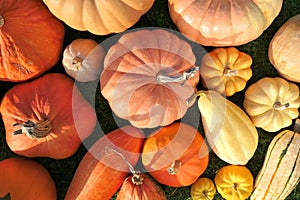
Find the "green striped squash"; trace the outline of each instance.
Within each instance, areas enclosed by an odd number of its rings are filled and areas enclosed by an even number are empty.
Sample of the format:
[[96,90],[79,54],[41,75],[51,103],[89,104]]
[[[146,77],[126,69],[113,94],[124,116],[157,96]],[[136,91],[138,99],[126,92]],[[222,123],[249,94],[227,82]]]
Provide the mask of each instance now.
[[256,178],[253,192],[250,199],[253,200],[284,200],[293,190],[299,182],[300,176],[300,158],[299,154],[300,150],[300,119],[297,119],[293,131],[289,130],[284,130],[275,136],[271,142],[268,148],[266,156],[262,167]]

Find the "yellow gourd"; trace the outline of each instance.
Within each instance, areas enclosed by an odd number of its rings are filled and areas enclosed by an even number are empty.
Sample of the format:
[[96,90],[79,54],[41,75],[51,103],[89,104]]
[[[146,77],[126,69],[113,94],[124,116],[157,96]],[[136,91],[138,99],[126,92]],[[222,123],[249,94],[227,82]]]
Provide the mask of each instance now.
[[212,180],[208,178],[204,177],[202,177],[192,184],[190,193],[193,200],[212,200],[214,197],[216,193],[216,188]]

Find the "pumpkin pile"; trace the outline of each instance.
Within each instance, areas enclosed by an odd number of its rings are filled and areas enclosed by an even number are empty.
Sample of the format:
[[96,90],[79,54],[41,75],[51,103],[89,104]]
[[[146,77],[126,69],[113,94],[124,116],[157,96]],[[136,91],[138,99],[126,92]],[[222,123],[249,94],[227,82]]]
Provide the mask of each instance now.
[[22,199],[71,200],[165,200],[169,199],[216,200],[226,199],[230,200],[299,199],[300,159],[300,73],[299,69],[300,39],[300,13],[294,8],[297,4],[289,1],[275,0],[252,1],[178,0],[118,0],[112,1],[90,0],[75,1],[67,0],[58,1],[48,0],[2,0],[0,7],[0,108],[1,119],[0,128],[0,198]]

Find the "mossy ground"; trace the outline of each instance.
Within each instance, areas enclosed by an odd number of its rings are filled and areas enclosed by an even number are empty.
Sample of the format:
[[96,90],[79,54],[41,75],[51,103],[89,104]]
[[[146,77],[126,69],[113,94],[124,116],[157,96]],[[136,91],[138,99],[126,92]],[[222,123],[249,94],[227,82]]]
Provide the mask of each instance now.
[[[276,71],[269,61],[267,56],[268,50],[268,45],[273,36],[278,29],[286,20],[295,15],[300,13],[300,0],[286,0],[279,15],[268,29],[257,39],[247,44],[236,47],[242,51],[252,56],[253,60],[252,71],[253,69],[253,77],[247,82],[247,87],[261,78],[266,76],[273,77],[278,76]],[[59,200],[63,199],[77,167],[79,163],[86,151],[86,145],[92,144],[94,140],[100,136],[94,133],[85,143],[85,145],[81,145],[76,154],[66,159],[59,160],[55,160],[47,158],[33,158],[37,161],[44,165],[49,171],[51,175],[56,182]],[[106,101],[99,93],[99,84],[95,94],[95,86],[99,83],[91,83],[93,90],[89,90],[89,85],[79,85],[81,90],[85,95],[89,95],[89,99],[95,100],[96,110],[98,117],[100,126],[106,133],[114,129],[118,126]],[[155,4],[149,12],[143,16],[140,20],[132,29],[142,27],[161,27],[176,30],[176,26],[172,23],[168,13],[167,0],[156,0]],[[254,156],[247,165],[251,172],[256,176],[262,165],[267,148],[271,140],[276,133],[266,133],[262,129],[258,129],[259,135],[259,145]],[[65,26],[66,34],[64,42],[64,47],[77,38],[92,38],[100,43],[112,35],[106,36],[98,36],[85,32],[80,32]],[[190,199],[190,187],[173,188],[162,186],[169,200],[186,200]],[[227,165],[211,152],[210,157],[209,166],[202,176],[208,177],[213,179],[216,172],[220,167]],[[10,157],[18,156],[10,151],[5,140],[5,132],[2,120],[0,120],[0,160]],[[242,107],[244,91],[241,91],[228,99]],[[0,82],[0,98],[2,98],[5,92],[17,83]],[[292,200],[300,199],[300,185],[293,191],[287,199]],[[195,104],[189,111],[183,120],[188,122],[190,118],[193,119],[197,108]],[[65,73],[60,62],[48,72],[56,72]],[[214,198],[219,200],[223,198],[218,193]],[[127,122],[121,120],[117,122],[126,124]],[[199,131],[203,133],[201,126],[199,126]],[[197,61],[198,62],[202,59],[199,57]]]

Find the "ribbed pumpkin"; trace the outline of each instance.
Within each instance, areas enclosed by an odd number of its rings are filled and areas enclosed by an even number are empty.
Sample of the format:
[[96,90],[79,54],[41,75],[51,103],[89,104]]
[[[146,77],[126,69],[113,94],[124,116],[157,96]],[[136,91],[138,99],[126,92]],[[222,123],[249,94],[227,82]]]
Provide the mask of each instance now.
[[57,193],[55,183],[46,168],[37,162],[29,159],[19,157],[17,158],[8,158],[0,161],[0,197],[1,199],[9,193],[12,200],[38,199],[49,200],[53,200],[57,199]]
[[112,131],[103,136],[95,142],[84,156],[79,164],[78,168],[77,168],[72,181],[65,196],[65,200],[109,200],[117,191],[121,186],[126,177],[129,175],[128,162],[133,166],[137,163],[144,139],[143,133],[138,129],[131,126],[125,126],[120,128],[119,128]]
[[157,184],[147,175],[139,173],[134,173],[125,179],[117,195],[117,196],[116,200],[167,200],[167,199],[161,187]]
[[50,73],[29,82],[19,84],[10,89],[4,96],[1,102],[0,109],[6,133],[6,140],[8,145],[12,151],[23,156],[32,157],[40,156],[60,159],[68,157],[75,153],[83,140],[89,136],[94,129],[96,122],[96,114],[93,107],[86,101],[71,79],[62,74],[56,73]]
[[279,13],[282,6],[283,0],[266,0],[256,1],[252,0],[248,1],[234,0],[184,0],[186,1],[178,0],[168,0],[169,4],[169,12],[172,19],[182,33],[192,40],[207,46],[235,46],[247,43],[259,37],[263,32],[272,22]]
[[211,179],[204,177],[200,177],[198,180],[191,185],[191,191],[190,191],[192,199],[195,200],[213,200],[216,193],[216,188],[214,183]]
[[104,68],[100,77],[101,93],[107,100],[113,112],[119,117],[130,121],[132,125],[141,128],[151,128],[168,125],[178,119],[182,118],[191,104],[187,104],[186,100],[190,98],[195,92],[199,79],[199,73],[195,70],[195,56],[190,45],[185,41],[181,39],[174,33],[161,29],[156,29],[152,30],[140,30],[128,32],[121,37],[118,42],[109,49],[104,61]]
[[299,182],[300,176],[300,121],[298,118],[295,123],[293,131],[289,130],[284,130],[279,133],[274,137],[269,145],[265,158],[263,165],[256,178],[253,192],[250,199],[252,200],[271,199],[269,200],[281,199],[285,199],[293,190]]
[[228,100],[216,91],[210,90],[208,91],[198,91],[197,95],[199,96],[198,103],[205,135],[210,146],[215,154],[221,159],[230,164],[239,165],[244,165],[251,159],[255,152],[258,144],[258,133],[253,123],[244,111],[234,103]]
[[93,81],[99,78],[100,73],[105,53],[103,47],[99,43],[92,39],[79,38],[72,41],[64,50],[63,55],[62,63],[67,74],[73,78],[78,81],[83,82]]
[[267,131],[271,132],[275,132],[283,128],[291,125],[293,119],[297,118],[299,114],[298,108],[300,107],[300,102],[299,89],[297,85],[282,78],[278,77],[273,78],[269,77],[265,77],[250,85],[247,89],[245,93],[244,104],[244,108],[246,112],[250,117],[256,126],[262,128]]
[[64,24],[52,15],[42,1],[36,0],[2,0],[0,7],[0,49],[1,53],[0,60],[0,80],[17,82],[27,80],[36,77],[53,67],[59,59],[61,54],[64,36]]
[[189,125],[182,123],[173,123],[172,125],[166,126],[155,131],[148,137],[145,140],[142,152],[142,162],[145,168],[153,178],[162,184],[173,187],[189,186],[196,181],[200,175],[204,172],[208,165],[209,158],[207,145],[198,131]]
[[244,89],[248,80],[252,77],[252,71],[251,67],[252,63],[252,59],[250,55],[244,53],[233,47],[227,48],[216,48],[203,56],[201,63],[200,68],[201,79],[206,88],[215,90],[220,93],[226,96],[230,96]]
[[291,81],[300,82],[300,75],[299,77],[300,70],[299,66],[300,64],[300,60],[299,56],[300,52],[300,14],[299,14],[292,17],[285,22],[277,31],[273,37],[269,45],[268,53],[269,59],[272,64],[277,70],[281,76]]
[[99,0],[79,0],[81,1],[65,0],[56,1],[50,0],[43,0],[48,7],[51,12],[58,18],[65,22],[69,26],[75,29],[82,31],[86,30],[94,34],[99,35],[104,35],[112,33],[118,33],[123,31],[134,25],[140,18],[144,14],[153,6],[154,0],[111,0],[107,1]]

